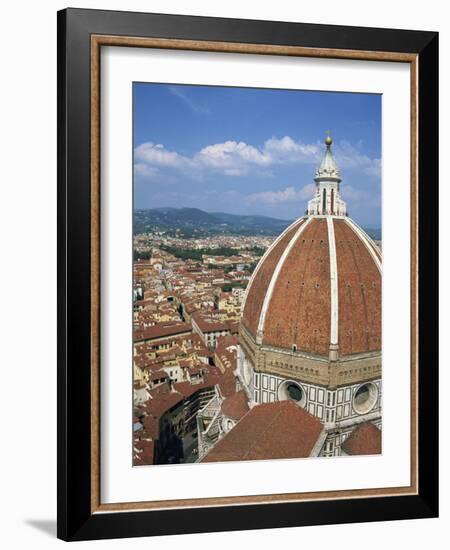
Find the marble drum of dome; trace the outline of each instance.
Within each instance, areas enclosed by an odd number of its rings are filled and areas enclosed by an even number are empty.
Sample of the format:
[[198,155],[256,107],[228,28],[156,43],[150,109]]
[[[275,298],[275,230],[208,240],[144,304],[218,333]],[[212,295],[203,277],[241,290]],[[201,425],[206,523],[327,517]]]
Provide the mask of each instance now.
[[381,442],[382,415],[381,410],[381,301],[382,285],[380,248],[350,217],[340,194],[341,175],[332,153],[332,137],[326,136],[323,159],[314,176],[315,190],[304,215],[289,226],[271,245],[256,268],[247,288],[240,325],[237,374],[251,407],[266,403],[289,400],[323,422],[325,436],[320,452],[323,457],[345,454],[345,440],[353,433],[370,424],[370,429]]

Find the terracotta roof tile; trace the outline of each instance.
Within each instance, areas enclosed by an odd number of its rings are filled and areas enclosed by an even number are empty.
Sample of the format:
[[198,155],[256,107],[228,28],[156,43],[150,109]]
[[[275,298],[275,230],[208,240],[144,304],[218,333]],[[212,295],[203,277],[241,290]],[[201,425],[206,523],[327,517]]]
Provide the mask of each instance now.
[[269,459],[296,458],[309,457],[323,430],[323,426],[319,420],[291,401],[279,401],[255,406],[243,417],[233,429],[229,432],[207,453],[201,462]]
[[351,227],[342,220],[334,220],[336,241],[339,294],[339,346],[341,355],[380,350],[381,346],[381,275],[377,267],[365,245]]
[[194,322],[203,333],[211,332],[224,331],[229,331],[229,324],[218,319],[213,318],[205,316],[200,312],[198,314],[194,313],[192,317]]
[[140,441],[134,444],[135,450],[134,457],[133,461],[135,466],[148,465],[153,464],[154,458],[154,441]]
[[369,422],[364,422],[357,427],[343,443],[342,447],[345,452],[350,455],[366,455],[381,454],[381,431],[373,424]]
[[186,333],[191,332],[192,329],[190,324],[186,323],[176,323],[168,322],[164,324],[159,324],[149,328],[134,331],[134,342],[137,342],[149,340],[166,337],[173,335],[178,335],[182,333]]
[[[291,350],[295,344],[296,350],[321,355],[328,355],[330,343],[331,311],[330,256],[327,219],[318,217],[312,219],[296,241],[292,242],[297,226],[284,236],[264,260],[249,288],[242,320],[245,327],[255,336],[260,318],[263,301],[282,253],[291,241],[292,245],[279,271],[267,309],[263,330],[263,344]],[[335,238],[338,290],[338,331],[340,356],[381,350],[381,275],[377,265],[367,247],[373,248],[370,241],[365,241],[346,220],[333,218]]]
[[232,369],[227,369],[224,374],[220,378],[218,383],[221,394],[224,398],[228,397],[236,393],[236,378],[234,374]]
[[146,411],[156,417],[160,417],[165,413],[182,402],[185,397],[179,393],[168,393],[166,394],[161,394],[156,396],[152,399],[148,400],[145,404]]
[[329,342],[331,315],[330,286],[330,268],[327,223],[326,219],[318,218],[309,223],[291,249],[278,276],[265,318],[263,343],[290,349],[295,344],[299,350],[326,355],[329,350]]
[[150,376],[150,380],[155,381],[153,380],[168,379],[169,377],[169,376],[165,371],[161,370],[157,370],[157,371],[152,372]]
[[244,390],[241,390],[230,396],[225,399],[222,404],[221,407],[223,414],[229,418],[236,420],[240,420],[249,410],[246,394]]
[[286,246],[299,227],[299,223],[296,223],[273,247],[268,253],[262,264],[258,266],[248,291],[248,297],[246,300],[242,319],[244,324],[252,333],[256,334],[258,322],[267,288],[269,285],[274,270]]

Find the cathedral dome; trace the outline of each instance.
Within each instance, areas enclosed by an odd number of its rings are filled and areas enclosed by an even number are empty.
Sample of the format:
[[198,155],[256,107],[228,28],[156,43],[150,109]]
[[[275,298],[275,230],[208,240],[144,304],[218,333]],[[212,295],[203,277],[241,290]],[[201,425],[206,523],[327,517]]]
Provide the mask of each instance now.
[[[279,236],[267,251],[258,265],[247,288],[241,322],[242,328],[257,345],[335,359],[354,354],[381,351],[381,255],[378,247],[355,222],[346,215],[346,207],[340,196],[335,167],[334,181],[330,181],[330,142],[325,152],[327,173],[316,177],[316,196],[310,203],[308,211],[313,213],[298,219]],[[340,202],[342,215],[336,215],[334,200]]]

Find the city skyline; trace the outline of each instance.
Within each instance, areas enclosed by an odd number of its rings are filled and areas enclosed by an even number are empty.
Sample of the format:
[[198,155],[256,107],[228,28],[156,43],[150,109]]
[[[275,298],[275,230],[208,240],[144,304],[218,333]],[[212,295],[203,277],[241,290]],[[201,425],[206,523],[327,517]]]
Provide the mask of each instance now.
[[262,215],[290,221],[302,215],[314,191],[313,173],[320,161],[324,133],[330,130],[334,141],[334,153],[342,174],[341,191],[351,214],[359,223],[368,227],[381,228],[381,96],[372,94],[339,93],[134,83],[134,134],[135,210],[168,207],[198,208],[207,212],[222,212],[244,215]]

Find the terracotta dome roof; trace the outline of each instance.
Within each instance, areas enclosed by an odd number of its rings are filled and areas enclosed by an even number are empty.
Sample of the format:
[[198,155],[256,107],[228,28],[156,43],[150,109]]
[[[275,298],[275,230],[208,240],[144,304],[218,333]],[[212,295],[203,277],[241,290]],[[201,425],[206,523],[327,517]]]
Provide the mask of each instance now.
[[381,350],[381,258],[379,249],[363,231],[348,216],[306,216],[293,223],[270,247],[258,265],[248,286],[241,323],[255,339],[258,344],[328,356],[331,347],[338,349],[340,356]]

